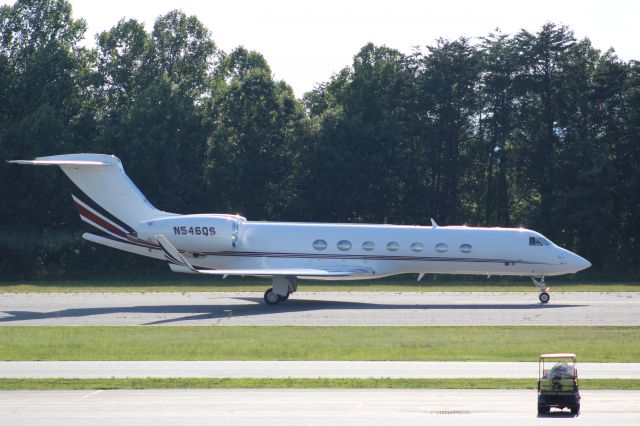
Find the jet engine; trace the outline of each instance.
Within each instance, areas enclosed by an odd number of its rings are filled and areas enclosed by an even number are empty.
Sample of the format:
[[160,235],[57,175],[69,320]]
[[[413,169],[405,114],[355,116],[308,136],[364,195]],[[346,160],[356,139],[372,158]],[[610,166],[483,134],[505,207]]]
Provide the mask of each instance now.
[[155,236],[159,234],[164,235],[177,249],[187,249],[191,252],[205,253],[231,250],[238,245],[240,223],[247,222],[242,216],[226,215],[196,214],[198,215],[184,215],[161,218],[142,222],[136,227],[137,238],[156,244],[157,240]]

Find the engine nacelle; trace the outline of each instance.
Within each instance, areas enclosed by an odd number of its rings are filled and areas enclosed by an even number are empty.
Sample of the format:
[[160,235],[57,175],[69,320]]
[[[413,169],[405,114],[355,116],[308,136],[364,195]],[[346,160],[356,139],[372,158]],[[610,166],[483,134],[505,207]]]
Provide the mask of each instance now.
[[136,227],[137,237],[156,244],[156,234],[163,234],[177,249],[203,253],[230,250],[236,246],[238,241],[239,224],[247,220],[242,217],[231,215],[216,215],[198,214],[196,215],[184,215],[150,220],[141,223]]

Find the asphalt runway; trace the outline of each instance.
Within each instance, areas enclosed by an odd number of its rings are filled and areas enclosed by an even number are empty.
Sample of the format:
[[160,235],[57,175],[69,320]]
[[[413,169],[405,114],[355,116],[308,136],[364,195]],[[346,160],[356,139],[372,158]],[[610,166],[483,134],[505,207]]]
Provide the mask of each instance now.
[[213,389],[209,390],[109,390],[85,391],[0,391],[0,416],[3,426],[45,424],[50,426],[93,425],[246,425],[267,424],[290,425],[465,425],[482,426],[556,424],[560,421],[578,425],[640,425],[640,391],[582,391],[582,413],[574,417],[566,411],[539,417],[536,412],[536,390],[433,390],[365,389],[342,390],[334,389],[263,390],[237,389],[231,390]]
[[[533,384],[538,376],[538,362],[452,362],[438,361],[434,362],[412,361],[0,361],[0,378],[195,378],[201,377],[216,378],[427,378],[531,378]],[[640,363],[582,363],[578,366],[580,379],[603,379],[607,378],[640,379]]]
[[300,292],[293,294],[287,302],[275,306],[265,305],[261,293],[243,292],[238,293],[210,292],[172,293],[0,293],[0,325],[48,325],[52,326],[123,325],[254,325],[277,326],[288,325],[311,326],[371,326],[490,325],[570,325],[601,326],[640,325],[640,292],[553,292],[551,302],[545,305],[538,303],[536,290],[528,292]]

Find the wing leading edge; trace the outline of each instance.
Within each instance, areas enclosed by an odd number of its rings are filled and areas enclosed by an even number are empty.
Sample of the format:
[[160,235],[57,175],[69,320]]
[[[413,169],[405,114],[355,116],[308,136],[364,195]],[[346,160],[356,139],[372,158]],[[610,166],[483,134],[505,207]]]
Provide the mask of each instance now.
[[340,277],[358,275],[374,275],[375,273],[371,268],[351,268],[347,267],[338,269],[281,268],[277,269],[207,269],[197,268],[190,264],[182,254],[162,235],[158,234],[156,238],[172,271],[177,272],[216,275],[231,275],[242,276],[246,275],[259,276],[285,276],[308,277]]

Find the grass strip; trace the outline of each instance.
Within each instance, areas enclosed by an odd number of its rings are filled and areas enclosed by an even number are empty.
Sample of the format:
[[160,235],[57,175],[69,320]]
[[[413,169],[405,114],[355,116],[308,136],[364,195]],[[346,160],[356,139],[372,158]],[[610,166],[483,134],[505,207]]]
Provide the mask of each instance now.
[[[536,379],[469,378],[449,379],[407,379],[373,378],[369,379],[353,378],[336,379],[326,378],[311,379],[295,378],[276,378],[272,379],[258,378],[140,378],[122,379],[118,378],[102,379],[15,379],[0,378],[0,390],[83,390],[106,389],[316,389],[320,388],[333,389],[497,389],[536,389]],[[640,390],[640,379],[582,379],[580,383],[581,390]]]
[[206,327],[198,326],[129,327],[113,326],[63,327],[36,326],[24,327],[2,326],[0,330],[0,360],[15,361],[40,360],[318,360],[437,361],[536,361],[541,353],[564,352],[578,353],[579,361],[600,362],[637,362],[640,357],[640,327],[602,327],[572,326],[560,327],[518,326],[495,327],[491,326],[415,327],[271,327],[263,326]]

